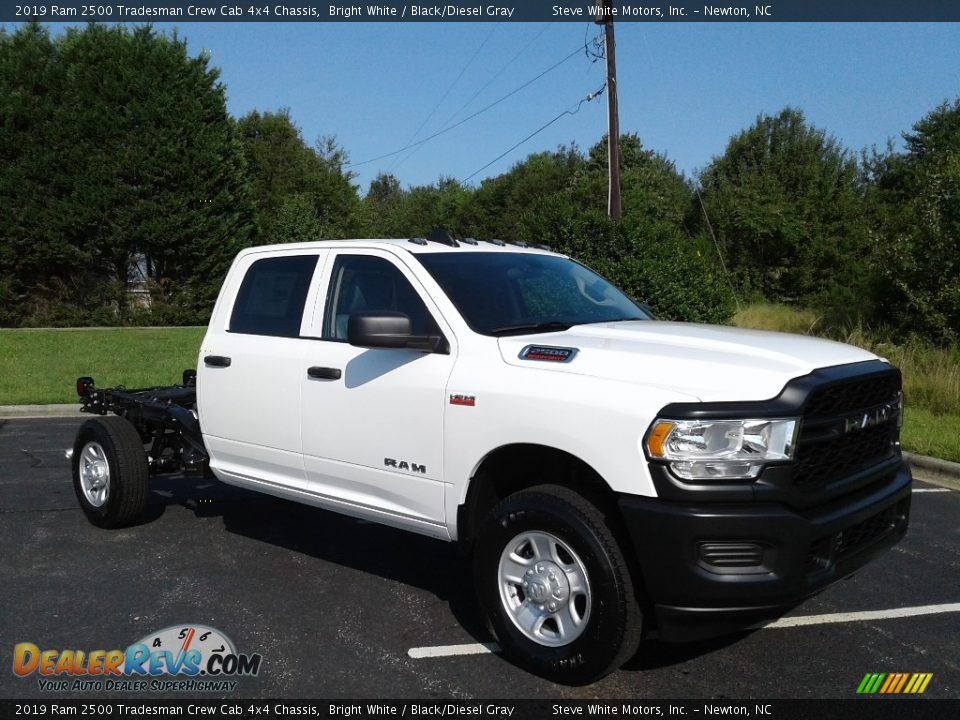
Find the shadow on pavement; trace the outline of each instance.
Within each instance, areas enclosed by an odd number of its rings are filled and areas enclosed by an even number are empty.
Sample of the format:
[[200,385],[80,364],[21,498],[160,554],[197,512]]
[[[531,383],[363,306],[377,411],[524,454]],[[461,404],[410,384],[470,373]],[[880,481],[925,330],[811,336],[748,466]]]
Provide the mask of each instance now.
[[448,604],[457,621],[477,642],[488,642],[493,639],[474,600],[469,564],[460,558],[455,545],[398,529],[227,485],[213,479],[194,477],[171,476],[152,478],[147,511],[138,525],[155,521],[164,514],[166,506],[177,505],[188,508],[199,517],[221,517],[227,531],[284,548],[328,562],[392,580],[424,590]]

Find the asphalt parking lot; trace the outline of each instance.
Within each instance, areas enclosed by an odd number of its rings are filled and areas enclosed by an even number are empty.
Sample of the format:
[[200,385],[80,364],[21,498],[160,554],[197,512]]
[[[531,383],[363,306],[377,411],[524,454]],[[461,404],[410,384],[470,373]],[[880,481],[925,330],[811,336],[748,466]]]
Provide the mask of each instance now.
[[[0,688],[0,698],[39,697],[36,675],[22,679],[11,672],[13,645],[30,641],[42,648],[119,649],[151,633],[176,624],[198,623],[222,630],[242,652],[263,654],[260,675],[244,679],[229,697],[250,698],[637,698],[851,698],[866,672],[933,673],[924,697],[960,699],[960,492],[916,483],[911,526],[906,540],[880,560],[800,606],[777,625],[707,643],[674,645],[649,640],[626,667],[592,686],[573,688],[554,685],[513,667],[495,653],[452,655],[461,645],[492,642],[476,614],[466,572],[449,544],[228,487],[212,480],[176,478],[153,481],[148,514],[136,527],[106,531],[90,526],[76,504],[64,449],[70,446],[81,418],[0,421]],[[163,697],[118,693],[102,697]],[[878,611],[865,617],[852,613]]]

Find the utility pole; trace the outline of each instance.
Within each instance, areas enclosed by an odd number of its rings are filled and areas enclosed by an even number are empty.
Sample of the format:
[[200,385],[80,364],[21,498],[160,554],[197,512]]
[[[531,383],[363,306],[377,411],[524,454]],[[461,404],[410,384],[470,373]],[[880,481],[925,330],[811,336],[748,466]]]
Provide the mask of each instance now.
[[609,177],[608,196],[608,217],[619,220],[622,216],[620,184],[620,170],[618,102],[612,0],[603,0],[604,15],[596,23],[604,25],[605,32],[606,86],[608,101],[608,173]]

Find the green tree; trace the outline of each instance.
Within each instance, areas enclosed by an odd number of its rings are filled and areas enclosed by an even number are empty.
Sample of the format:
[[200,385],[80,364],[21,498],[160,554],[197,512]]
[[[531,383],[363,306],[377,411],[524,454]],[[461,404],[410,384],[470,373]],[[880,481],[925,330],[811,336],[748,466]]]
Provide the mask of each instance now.
[[[688,181],[665,155],[644,148],[638,134],[625,134],[620,139],[620,166],[623,215],[626,220],[640,220],[650,223],[667,223],[681,230],[688,211],[693,190]],[[606,212],[608,197],[608,138],[606,134],[597,144],[590,148],[585,164],[577,175],[573,190],[580,208]]]
[[467,215],[470,232],[480,237],[496,237],[521,240],[529,239],[525,234],[526,220],[537,205],[557,195],[569,195],[576,173],[584,166],[584,160],[576,146],[562,146],[555,151],[532,154],[512,167],[509,171],[494,178],[484,180],[476,191]]
[[[0,215],[0,272],[11,270],[21,277],[19,292],[25,297],[20,322],[116,322],[129,316],[125,289],[134,270],[145,267],[153,284],[155,321],[198,322],[208,314],[223,275],[236,251],[248,243],[252,218],[241,151],[226,111],[224,90],[206,56],[190,57],[185,43],[175,35],[158,34],[149,26],[132,29],[94,25],[69,29],[54,41],[30,26],[22,28],[0,46],[0,65],[7,68],[34,61],[46,37],[48,70],[43,85],[13,87],[33,107],[53,108],[46,122],[34,116],[14,125],[8,143],[37,143],[47,150],[39,158],[52,171],[44,177],[34,172],[11,205],[19,223]],[[11,183],[17,183],[16,171],[6,165],[0,169],[0,204],[5,205]],[[17,260],[19,249],[37,242],[38,249],[29,266]],[[12,80],[0,70],[1,95],[6,96]],[[17,108],[0,106],[5,127]],[[23,199],[31,193],[40,200]]]
[[856,160],[833,138],[808,123],[800,111],[788,107],[775,116],[760,115],[754,125],[732,138],[724,154],[714,159],[699,177],[706,213],[733,274],[742,285],[772,300],[790,301],[831,298],[863,283],[862,254],[866,246],[861,213],[862,197]]
[[379,203],[385,203],[394,200],[402,195],[402,191],[399,180],[395,176],[391,174],[380,173],[375,179],[371,181],[366,197],[372,201]]
[[935,109],[914,125],[912,132],[904,135],[906,148],[903,153],[874,154],[869,160],[867,170],[873,183],[870,206],[874,212],[872,225],[873,265],[879,280],[878,302],[882,320],[902,333],[919,332],[939,342],[956,342],[960,337],[960,103],[959,99]]
[[[256,220],[261,242],[288,242],[305,238],[320,239],[356,234],[359,218],[359,199],[350,174],[344,172],[345,154],[332,138],[321,138],[313,149],[306,144],[299,129],[293,122],[286,108],[273,113],[252,111],[237,122],[256,205]],[[287,235],[293,217],[297,217],[295,234]]]
[[371,182],[370,188],[362,202],[366,234],[374,236],[401,237],[425,236],[435,229],[444,229],[456,236],[469,236],[472,232],[465,220],[473,199],[473,191],[452,178],[442,177],[435,183],[403,190],[394,176],[381,174]]
[[51,140],[58,132],[56,124],[57,98],[63,84],[63,67],[58,63],[56,50],[47,28],[32,22],[10,35],[0,29],[0,325],[18,325],[33,307],[40,292],[52,293],[55,286],[64,283],[82,285],[92,259],[89,253],[70,243],[62,231],[64,205],[69,201],[69,189],[60,179],[58,153]]
[[363,234],[373,237],[397,237],[407,234],[401,215],[408,196],[407,192],[402,189],[399,180],[392,174],[380,173],[371,182],[361,204],[363,216]]
[[540,204],[530,219],[527,232],[531,241],[545,244],[586,264],[615,283],[637,301],[650,303],[660,319],[721,323],[729,318],[734,308],[734,296],[713,255],[703,252],[696,241],[681,234],[679,230],[666,223],[651,223],[638,219],[613,222],[599,211],[582,211],[558,195]]

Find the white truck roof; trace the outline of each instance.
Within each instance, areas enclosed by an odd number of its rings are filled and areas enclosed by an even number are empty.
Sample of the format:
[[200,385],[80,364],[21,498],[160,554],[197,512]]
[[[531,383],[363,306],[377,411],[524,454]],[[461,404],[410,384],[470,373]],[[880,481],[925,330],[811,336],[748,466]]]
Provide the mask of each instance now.
[[539,254],[563,256],[550,250],[545,246],[535,246],[496,240],[474,240],[470,242],[459,240],[456,247],[435,241],[429,241],[423,238],[389,238],[385,239],[367,238],[368,239],[356,238],[270,245],[247,248],[243,253],[279,250],[304,250],[327,249],[332,247],[355,246],[374,248],[394,247],[405,250],[413,254],[427,254],[441,252],[462,252],[467,253],[490,252]]

